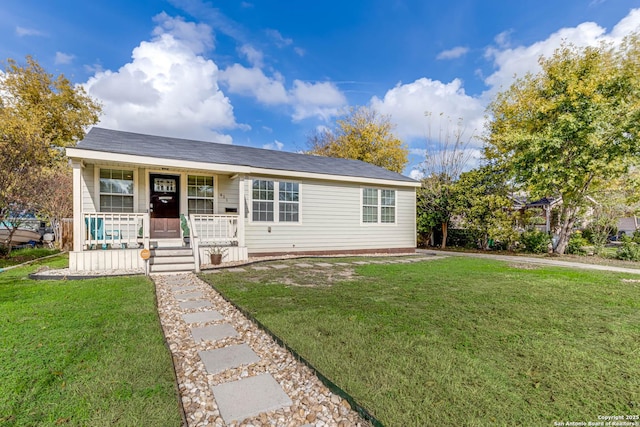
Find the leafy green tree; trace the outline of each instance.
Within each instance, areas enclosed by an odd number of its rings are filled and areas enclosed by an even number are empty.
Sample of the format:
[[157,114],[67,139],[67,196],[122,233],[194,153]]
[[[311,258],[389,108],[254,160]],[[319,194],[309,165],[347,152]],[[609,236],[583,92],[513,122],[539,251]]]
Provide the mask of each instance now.
[[485,154],[487,158],[500,163],[510,170],[515,182],[524,184],[531,197],[562,197],[560,225],[555,253],[564,253],[572,229],[588,195],[606,182],[622,175],[637,161],[640,154],[640,40],[637,35],[632,35],[621,44],[581,48],[569,44],[561,46],[550,58],[540,58],[541,71],[519,79],[507,90],[499,94],[488,108],[491,117],[486,138]]
[[393,125],[388,116],[378,114],[375,110],[364,107],[352,108],[347,116],[337,121],[335,129],[328,129],[316,133],[308,139],[309,153],[324,156],[359,160],[379,166],[395,172],[402,173],[408,161],[408,150],[405,144],[393,134]]
[[453,215],[455,207],[455,184],[470,159],[472,152],[469,148],[470,142],[474,138],[473,134],[466,136],[466,129],[461,119],[454,124],[449,116],[439,115],[438,134],[434,136],[431,131],[433,118],[430,112],[424,113],[428,118],[427,153],[421,167],[423,173],[422,186],[417,192],[417,230],[419,234],[432,239],[436,228],[440,228],[442,235],[441,249],[446,249],[449,224]]
[[75,145],[84,135],[86,127],[96,123],[101,109],[97,103],[87,96],[81,87],[75,87],[62,75],[55,77],[47,73],[32,57],[26,57],[26,65],[21,65],[11,58],[7,60],[4,72],[0,72],[0,172],[0,221],[5,221],[13,214],[25,211],[32,211],[36,208],[38,197],[43,189],[39,187],[39,178],[46,169],[55,168],[56,164],[64,161],[63,147]]
[[514,225],[514,218],[517,213],[513,208],[513,203],[509,197],[510,190],[505,179],[505,172],[494,165],[488,164],[461,174],[455,185],[455,203],[454,214],[459,217],[463,227],[480,236],[480,246],[484,249],[488,249],[490,240],[503,243],[509,246],[514,242],[517,236]]

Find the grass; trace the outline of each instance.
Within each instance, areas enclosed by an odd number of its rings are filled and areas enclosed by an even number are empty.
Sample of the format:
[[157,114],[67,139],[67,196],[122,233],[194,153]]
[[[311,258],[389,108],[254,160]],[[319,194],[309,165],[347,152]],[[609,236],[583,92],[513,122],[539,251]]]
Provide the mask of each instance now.
[[510,264],[491,260],[453,257],[410,264],[319,267],[237,273],[224,272],[205,277],[223,294],[247,310],[356,399],[386,426],[460,425],[552,425],[554,421],[598,421],[598,415],[640,413],[640,277],[610,273],[542,267],[520,263]]
[[[156,310],[153,283],[145,277],[111,278],[76,281],[34,281],[26,277],[39,266],[18,267],[0,274],[0,394],[0,426],[111,426],[115,425],[128,426],[148,425],[159,426],[180,426],[181,420],[170,354],[165,346]],[[67,266],[68,260],[64,255],[45,261],[52,268]]]
[[8,256],[0,256],[0,268],[5,268],[11,266],[20,264],[25,262],[34,260],[39,258],[58,253],[59,251],[55,249],[41,248],[27,248],[23,249],[18,249],[12,250]]

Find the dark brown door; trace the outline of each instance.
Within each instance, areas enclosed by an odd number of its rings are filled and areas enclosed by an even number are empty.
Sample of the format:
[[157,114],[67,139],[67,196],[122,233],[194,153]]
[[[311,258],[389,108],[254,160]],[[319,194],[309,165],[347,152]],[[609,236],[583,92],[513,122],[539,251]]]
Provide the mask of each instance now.
[[180,238],[180,227],[179,206],[180,202],[179,183],[179,176],[172,175],[150,174],[150,234],[151,238]]

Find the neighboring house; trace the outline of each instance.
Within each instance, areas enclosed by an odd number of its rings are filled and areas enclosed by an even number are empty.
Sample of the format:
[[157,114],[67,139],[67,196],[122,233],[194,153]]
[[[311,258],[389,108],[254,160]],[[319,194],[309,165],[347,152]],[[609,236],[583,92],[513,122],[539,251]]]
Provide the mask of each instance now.
[[640,228],[638,223],[638,219],[634,216],[632,217],[626,217],[618,219],[617,225],[618,233],[621,234],[623,233],[628,236],[633,236],[634,232]]
[[[74,198],[74,243],[70,258],[70,269],[84,271],[142,268],[141,248],[151,249],[151,271],[199,270],[212,246],[223,246],[224,261],[246,260],[250,256],[290,254],[335,254],[414,251],[416,244],[416,190],[420,183],[400,174],[360,161],[324,157],[239,146],[123,132],[94,127],[76,147],[66,149],[73,166]],[[189,246],[181,248],[188,234]]]

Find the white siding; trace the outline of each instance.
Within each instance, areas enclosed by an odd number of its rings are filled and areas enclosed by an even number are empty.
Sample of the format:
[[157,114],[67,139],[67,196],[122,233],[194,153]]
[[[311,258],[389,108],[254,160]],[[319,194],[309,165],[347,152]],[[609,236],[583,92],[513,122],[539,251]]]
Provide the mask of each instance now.
[[[246,195],[249,209],[246,226],[246,244],[251,253],[321,251],[360,250],[410,248],[415,248],[416,243],[415,212],[415,188],[373,187],[396,189],[396,224],[361,224],[361,185],[313,180],[300,180],[300,219],[300,223],[256,222],[251,221],[251,185],[248,181]],[[271,180],[279,180],[276,178],[260,178]]]
[[137,176],[134,176],[135,183],[133,184],[136,186],[137,196],[137,206],[134,207],[134,212],[148,212],[148,206],[149,200],[148,193],[149,189],[148,178],[148,170],[145,168],[139,168],[138,171]]
[[225,175],[217,175],[216,178],[218,182],[217,185],[217,214],[226,214],[225,208],[238,208],[238,204],[239,196],[238,191],[239,185],[238,187],[239,178],[231,179]]
[[95,194],[95,170],[94,165],[86,165],[82,170],[82,208],[83,212],[97,212],[99,204],[98,195]]

